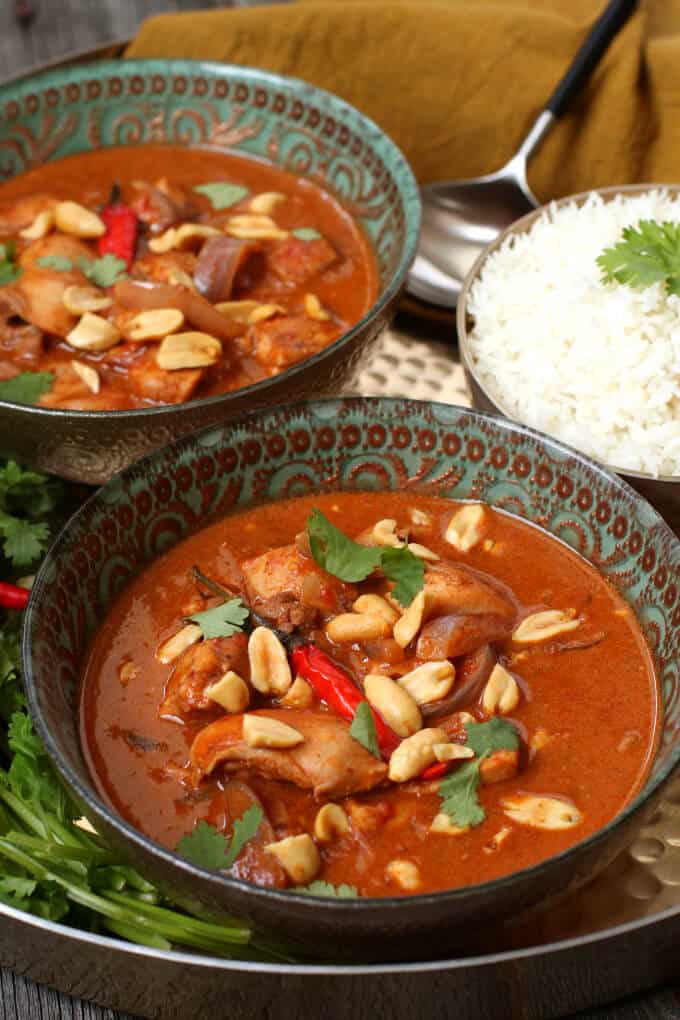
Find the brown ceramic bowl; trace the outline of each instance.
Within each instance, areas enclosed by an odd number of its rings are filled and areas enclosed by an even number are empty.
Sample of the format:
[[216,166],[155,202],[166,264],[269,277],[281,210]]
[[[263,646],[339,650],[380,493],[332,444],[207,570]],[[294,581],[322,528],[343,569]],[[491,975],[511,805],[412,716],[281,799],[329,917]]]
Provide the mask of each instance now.
[[164,407],[106,412],[62,411],[0,401],[0,456],[19,458],[22,462],[72,480],[94,484],[102,483],[139,456],[195,429],[216,424],[286,400],[335,392],[348,383],[393,313],[416,249],[420,218],[420,201],[416,182],[402,154],[376,124],[337,97],[298,80],[250,68],[187,60],[145,60],[141,61],[102,61],[57,69],[16,81],[0,89],[0,178],[11,178],[46,161],[104,146],[158,142],[227,147],[231,151],[267,160],[312,179],[336,196],[361,225],[372,244],[379,266],[380,288],[378,298],[361,321],[323,351],[273,377],[231,393]]
[[[476,369],[468,335],[473,323],[467,307],[470,288],[481,273],[488,257],[500,247],[509,236],[528,232],[547,207],[543,206],[516,221],[485,249],[470,270],[464,282],[457,306],[457,327],[460,355],[472,403],[475,408],[513,419],[513,415],[503,404],[502,400],[481,381]],[[658,476],[608,465],[609,469],[620,475],[654,505],[675,530],[680,532],[680,476]],[[675,196],[680,193],[680,185],[641,184],[592,190],[607,200],[620,194],[635,195],[654,189],[662,187]],[[593,191],[565,197],[554,203],[559,207],[571,201],[582,205]]]

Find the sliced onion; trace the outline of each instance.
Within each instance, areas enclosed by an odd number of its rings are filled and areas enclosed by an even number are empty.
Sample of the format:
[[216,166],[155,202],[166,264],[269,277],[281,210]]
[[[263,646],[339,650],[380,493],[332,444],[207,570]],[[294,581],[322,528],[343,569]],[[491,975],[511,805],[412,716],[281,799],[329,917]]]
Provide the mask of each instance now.
[[421,705],[421,712],[424,718],[431,719],[454,712],[477,699],[489,676],[497,660],[495,653],[489,644],[485,643],[475,650],[463,656],[456,664],[456,683],[451,694],[437,702]]
[[114,286],[114,300],[122,306],[137,311],[142,311],[161,308],[176,308],[184,314],[186,319],[200,330],[220,339],[231,339],[241,334],[242,327],[216,311],[206,299],[186,286],[156,283],[127,279],[118,281]]
[[212,304],[230,299],[236,276],[253,254],[259,252],[259,247],[251,242],[224,236],[208,238],[201,248],[194,273],[194,281],[199,292]]
[[508,620],[496,614],[486,614],[464,615],[455,614],[442,616],[432,620],[423,627],[417,645],[417,655],[419,659],[436,660],[455,658],[474,650],[483,644],[507,638],[512,627]]

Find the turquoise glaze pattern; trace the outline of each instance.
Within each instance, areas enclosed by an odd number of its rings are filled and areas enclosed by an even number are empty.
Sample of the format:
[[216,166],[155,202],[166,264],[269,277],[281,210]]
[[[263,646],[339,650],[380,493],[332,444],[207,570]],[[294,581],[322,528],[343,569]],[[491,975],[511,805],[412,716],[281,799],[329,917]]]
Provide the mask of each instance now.
[[135,465],[106,485],[80,510],[45,559],[28,612],[24,661],[52,739],[66,748],[74,770],[85,778],[76,740],[64,738],[64,719],[56,693],[67,700],[72,727],[79,662],[92,632],[114,598],[136,572],[180,540],[236,506],[331,489],[413,491],[484,501],[531,521],[565,541],[604,573],[634,608],[660,667],[665,712],[661,748],[646,788],[652,790],[680,758],[680,542],[651,507],[626,484],[572,450],[521,426],[452,406],[373,398],[350,398],[285,407],[190,437]]

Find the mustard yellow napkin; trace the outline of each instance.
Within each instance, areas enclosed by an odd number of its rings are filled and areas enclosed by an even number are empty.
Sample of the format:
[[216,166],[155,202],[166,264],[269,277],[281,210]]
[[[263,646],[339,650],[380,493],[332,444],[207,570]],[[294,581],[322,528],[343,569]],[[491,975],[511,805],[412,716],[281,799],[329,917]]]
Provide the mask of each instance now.
[[[400,145],[422,183],[441,178],[477,175],[497,168],[510,156],[551,92],[603,6],[603,0],[402,0],[308,0],[295,4],[157,16],[146,21],[125,54],[130,57],[187,57],[252,65],[296,76],[335,92],[374,118]],[[531,163],[529,179],[539,198],[545,199],[598,186],[645,180],[678,181],[680,175],[680,0],[647,0],[617,38],[580,98]]]

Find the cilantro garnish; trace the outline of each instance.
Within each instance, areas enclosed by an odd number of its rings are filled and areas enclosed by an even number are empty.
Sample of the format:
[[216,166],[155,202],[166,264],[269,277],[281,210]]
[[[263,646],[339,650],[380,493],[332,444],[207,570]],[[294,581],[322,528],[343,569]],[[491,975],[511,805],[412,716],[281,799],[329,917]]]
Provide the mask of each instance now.
[[243,186],[225,182],[212,182],[195,186],[193,190],[206,196],[209,200],[213,208],[218,211],[228,208],[239,202],[249,194],[248,188]]
[[355,887],[344,883],[337,886],[332,885],[331,883],[320,880],[315,880],[305,887],[297,887],[295,891],[303,894],[323,897],[327,897],[343,899],[352,899],[358,897],[358,892]]
[[[110,253],[99,258],[90,259],[83,256],[77,259],[77,266],[90,281],[96,286],[104,288],[111,286],[126,275],[127,262]],[[58,255],[40,257],[36,262],[40,266],[62,272],[68,272],[74,269],[74,262],[67,257]]]
[[474,752],[477,757],[499,750],[517,750],[520,743],[519,735],[515,726],[506,720],[497,717],[482,723],[472,722],[467,723],[465,727],[467,736],[466,743]]
[[0,470],[0,538],[4,555],[17,567],[29,566],[45,549],[49,533],[48,524],[43,520],[38,520],[51,512],[61,497],[62,489],[60,483],[36,472],[25,471],[12,461],[8,461]]
[[596,261],[602,272],[604,282],[626,284],[633,288],[646,287],[658,282],[663,282],[668,294],[680,295],[680,223],[667,222],[659,223],[653,220],[640,220],[636,227],[630,226],[623,230],[623,239],[612,247],[605,249]]
[[0,245],[0,285],[8,284],[18,279],[22,272],[22,269],[16,265],[15,259],[16,247],[14,241],[8,241]]
[[249,611],[240,598],[234,598],[215,607],[195,614],[187,618],[201,627],[204,638],[230,637],[235,633],[241,631],[245,622],[249,615]]
[[405,547],[385,547],[365,546],[355,542],[332,524],[319,509],[314,509],[308,518],[307,529],[312,557],[322,569],[346,582],[356,582],[364,580],[380,566],[388,579],[396,582],[396,586],[392,593],[403,607],[408,606],[424,585],[424,563]]
[[263,812],[258,805],[252,804],[241,817],[234,822],[232,835],[230,839],[226,837],[213,826],[203,820],[197,824],[190,835],[182,837],[177,846],[177,852],[198,866],[213,870],[226,870],[232,866],[246,844],[256,833],[263,818]]
[[48,372],[35,372],[25,371],[10,379],[0,382],[0,399],[16,403],[29,404],[36,404],[41,396],[50,389],[54,378],[53,374]]
[[319,239],[323,236],[315,229],[307,227],[292,229],[292,235],[297,238],[302,240],[309,241]]
[[478,826],[486,817],[485,810],[479,801],[480,769],[481,762],[495,751],[504,750],[517,750],[520,742],[516,728],[508,721],[495,717],[484,723],[469,722],[466,726],[467,744],[476,754],[475,760],[465,762],[441,781],[439,787],[439,793],[442,798],[441,811],[449,815],[454,824],[462,828]]
[[35,260],[36,264],[44,268],[53,269],[60,272],[67,272],[73,269],[73,261],[66,256],[56,255],[41,257]]
[[373,755],[380,760],[381,755],[378,743],[374,718],[370,707],[367,701],[361,701],[356,709],[350,729],[350,735],[369,751]]

